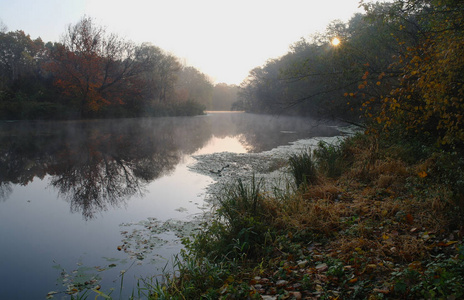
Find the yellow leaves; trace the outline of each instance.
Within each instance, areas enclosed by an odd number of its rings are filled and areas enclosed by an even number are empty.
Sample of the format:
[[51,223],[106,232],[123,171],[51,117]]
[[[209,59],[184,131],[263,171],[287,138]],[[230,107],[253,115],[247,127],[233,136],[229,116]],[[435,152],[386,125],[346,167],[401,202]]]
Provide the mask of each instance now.
[[356,246],[355,250],[357,253],[362,254],[364,251],[361,249],[363,248],[357,247]]
[[393,110],[394,110],[400,107],[400,105],[396,99],[392,99],[392,102],[390,104],[390,109]]

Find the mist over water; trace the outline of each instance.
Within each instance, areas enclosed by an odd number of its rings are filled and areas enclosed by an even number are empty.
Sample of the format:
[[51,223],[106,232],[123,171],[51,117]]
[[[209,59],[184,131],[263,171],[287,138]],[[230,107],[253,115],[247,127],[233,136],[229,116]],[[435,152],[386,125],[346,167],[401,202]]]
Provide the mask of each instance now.
[[[129,295],[140,277],[160,274],[163,267],[182,248],[176,236],[184,234],[176,222],[194,221],[206,209],[204,201],[205,189],[214,179],[188,170],[188,166],[195,162],[193,155],[227,151],[237,153],[266,151],[296,140],[318,136],[332,136],[339,133],[336,129],[319,122],[293,117],[255,115],[240,113],[214,113],[203,116],[186,117],[55,122],[16,122],[0,124],[0,267],[3,274],[0,299],[42,299],[50,290],[63,291],[63,270],[70,274],[95,274],[102,278],[102,292],[117,286],[112,296],[118,295],[121,271],[125,269],[123,295]],[[171,231],[153,231],[162,226]]]

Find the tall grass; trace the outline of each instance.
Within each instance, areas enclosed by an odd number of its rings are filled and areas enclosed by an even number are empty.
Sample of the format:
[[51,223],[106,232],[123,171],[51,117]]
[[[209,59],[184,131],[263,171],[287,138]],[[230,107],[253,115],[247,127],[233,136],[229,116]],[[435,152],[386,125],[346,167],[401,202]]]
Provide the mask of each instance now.
[[237,259],[259,255],[269,242],[272,235],[267,225],[267,221],[271,216],[272,213],[264,202],[265,197],[262,189],[263,179],[257,180],[254,175],[250,183],[245,183],[243,180],[239,179],[234,183],[224,187],[223,191],[217,198],[217,207],[212,218],[206,226],[195,236],[192,243],[186,246],[200,257],[206,257],[212,259],[216,257],[223,257],[227,259]]
[[289,163],[291,171],[295,181],[296,186],[299,187],[303,185],[311,185],[317,182],[317,171],[315,162],[312,157],[311,149],[308,149],[298,154],[291,154],[289,158]]
[[347,162],[344,160],[342,144],[331,144],[321,141],[318,145],[317,149],[314,150],[314,157],[317,162],[319,170],[327,176],[331,178],[335,178],[339,177],[342,173]]

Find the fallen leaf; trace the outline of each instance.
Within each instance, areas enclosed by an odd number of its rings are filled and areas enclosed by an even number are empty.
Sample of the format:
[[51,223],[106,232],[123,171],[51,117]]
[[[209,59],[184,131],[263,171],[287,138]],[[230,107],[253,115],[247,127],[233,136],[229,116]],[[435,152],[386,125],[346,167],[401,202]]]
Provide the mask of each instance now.
[[323,263],[318,265],[317,264],[316,269],[317,271],[322,272],[326,271],[328,269],[328,265],[325,263]]
[[406,216],[406,220],[408,224],[412,224],[414,220],[413,216],[411,214],[407,214]]
[[424,171],[422,171],[418,173],[418,176],[421,178],[425,178],[428,174]]
[[409,264],[409,268],[414,269],[419,269],[421,266],[421,262],[419,261],[414,261]]
[[387,289],[380,289],[374,288],[373,291],[377,293],[388,294],[390,291]]
[[356,277],[348,281],[350,283],[356,283],[358,280],[358,278]]
[[436,245],[438,246],[443,247],[445,247],[458,243],[458,241],[450,241],[446,242],[442,241],[444,242],[440,242]]

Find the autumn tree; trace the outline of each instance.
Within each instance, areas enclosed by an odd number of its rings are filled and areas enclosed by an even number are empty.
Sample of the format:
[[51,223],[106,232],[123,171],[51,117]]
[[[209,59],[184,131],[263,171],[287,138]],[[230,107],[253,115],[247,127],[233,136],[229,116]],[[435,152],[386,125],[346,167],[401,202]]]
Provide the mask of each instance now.
[[[408,0],[404,1],[400,0],[395,2],[389,13],[381,15],[386,21],[397,26],[398,43],[403,45],[403,51],[396,56],[395,63],[391,66],[399,71],[399,84],[391,90],[389,94],[383,94],[378,99],[382,106],[379,114],[373,116],[383,131],[400,130],[404,135],[411,134],[430,138],[440,145],[461,148],[464,142],[464,87],[464,25],[464,5],[463,1],[443,0],[438,1]],[[408,40],[404,39],[405,33],[414,33],[413,38]]]
[[61,44],[52,53],[52,62],[49,66],[55,77],[55,84],[61,88],[68,99],[74,101],[80,112],[84,116],[92,112],[97,112],[107,105],[124,103],[125,96],[129,95],[133,97],[137,96],[140,88],[137,83],[137,77],[143,70],[143,64],[139,63],[136,58],[137,51],[134,44],[124,40],[113,34],[107,34],[105,28],[96,25],[90,17],[84,17],[76,25],[70,25],[62,38]]

